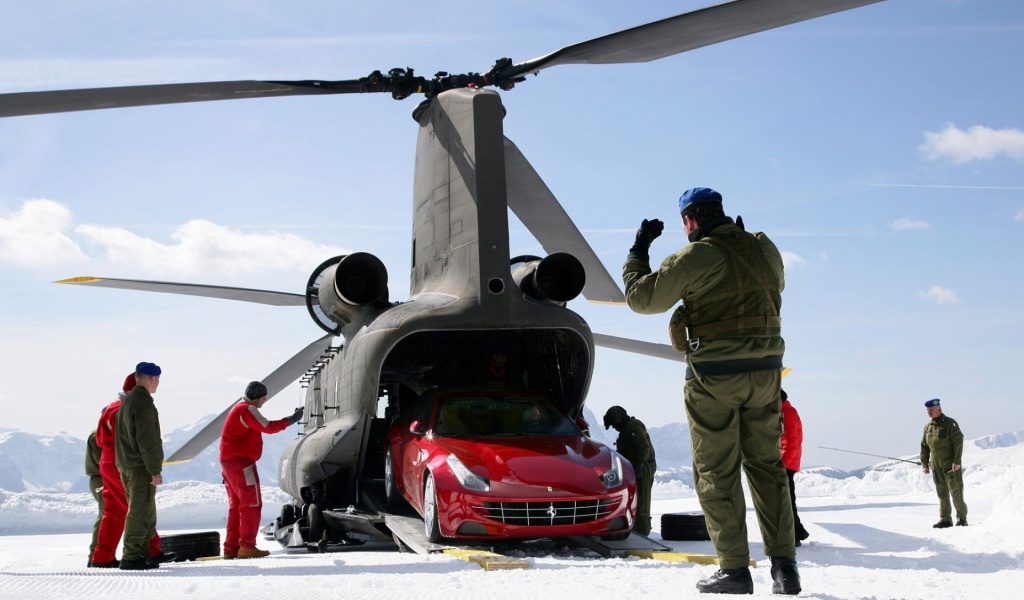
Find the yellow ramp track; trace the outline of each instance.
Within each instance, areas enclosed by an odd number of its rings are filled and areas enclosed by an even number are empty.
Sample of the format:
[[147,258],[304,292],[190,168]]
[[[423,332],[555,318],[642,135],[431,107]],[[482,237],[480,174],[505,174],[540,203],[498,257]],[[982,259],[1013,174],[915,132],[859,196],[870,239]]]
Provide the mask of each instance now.
[[486,551],[451,548],[443,550],[444,554],[454,556],[478,564],[486,571],[497,570],[526,569],[529,567],[527,560],[512,558]]
[[[689,562],[701,564],[715,565],[719,564],[718,556],[705,554],[677,552],[651,551],[629,550],[624,552],[624,556],[633,556],[677,563],[682,562]],[[756,561],[750,560],[750,567],[756,567]]]

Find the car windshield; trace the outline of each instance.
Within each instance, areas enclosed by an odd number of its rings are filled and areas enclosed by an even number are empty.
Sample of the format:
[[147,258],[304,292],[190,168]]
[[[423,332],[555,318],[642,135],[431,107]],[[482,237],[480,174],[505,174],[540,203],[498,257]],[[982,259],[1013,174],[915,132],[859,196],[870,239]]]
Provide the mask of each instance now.
[[433,433],[437,436],[546,435],[574,435],[579,433],[579,429],[546,398],[530,397],[479,395],[481,396],[464,396],[440,399]]

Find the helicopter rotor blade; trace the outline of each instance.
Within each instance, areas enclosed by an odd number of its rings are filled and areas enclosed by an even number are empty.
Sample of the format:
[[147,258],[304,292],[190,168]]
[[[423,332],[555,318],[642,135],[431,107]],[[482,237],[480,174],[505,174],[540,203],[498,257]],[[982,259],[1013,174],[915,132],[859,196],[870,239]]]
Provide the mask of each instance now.
[[53,283],[88,285],[92,287],[100,287],[207,297],[256,303],[275,306],[305,306],[305,296],[300,294],[264,290],[208,285],[141,280],[87,277],[74,277],[57,281]]
[[501,74],[510,78],[519,78],[555,66],[569,64],[606,64],[647,62],[763,31],[883,1],[879,0],[736,0],[682,14],[567,46],[543,56],[514,65]]
[[285,96],[357,93],[381,91],[368,86],[368,77],[357,80],[333,81],[255,81],[251,80],[130,86],[0,94],[0,118],[91,110],[238,99],[278,97]]
[[566,252],[578,259],[584,267],[586,274],[586,281],[582,294],[591,302],[622,304],[626,301],[623,293],[589,244],[539,175],[514,143],[505,137],[505,153],[507,196],[508,206],[541,244],[547,253]]
[[451,75],[441,72],[433,79],[416,76],[412,69],[391,69],[385,74],[375,71],[359,79],[331,81],[323,80],[277,81],[242,80],[232,81],[146,85],[0,94],[0,118],[80,111],[222,100],[307,95],[389,92],[396,99],[403,99],[415,93],[422,93],[430,97],[452,88],[496,86],[506,90],[543,69],[566,64],[603,64],[647,62],[755,33],[883,1],[879,0],[733,0],[567,46],[546,55],[515,64],[509,58],[499,59],[488,72]]
[[[262,380],[268,391],[268,398],[272,398],[298,378],[327,350],[334,335],[328,334],[311,343],[280,366]],[[229,412],[237,401],[233,401],[229,406],[170,456],[166,458],[164,464],[170,464],[186,462],[194,458],[220,437],[224,422]]]
[[649,342],[597,333],[593,333],[595,345],[621,351],[679,362],[686,362],[686,356],[685,352],[677,352],[669,345]]

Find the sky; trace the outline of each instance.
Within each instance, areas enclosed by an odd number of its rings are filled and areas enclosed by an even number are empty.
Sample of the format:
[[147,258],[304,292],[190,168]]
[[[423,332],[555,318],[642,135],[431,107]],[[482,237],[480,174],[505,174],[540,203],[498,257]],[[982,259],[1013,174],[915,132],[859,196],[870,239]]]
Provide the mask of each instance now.
[[[716,570],[712,565],[630,557],[603,558],[589,550],[567,547],[509,549],[504,555],[525,561],[526,569],[485,571],[474,563],[445,554],[399,553],[392,544],[321,554],[285,549],[272,541],[257,539],[257,546],[272,551],[266,559],[239,561],[200,561],[164,564],[156,571],[132,574],[84,567],[95,503],[88,494],[0,493],[0,597],[49,600],[57,589],[63,596],[113,599],[244,598],[254,600],[295,596],[297,590],[316,597],[368,600],[403,598],[456,600],[486,598],[509,600],[545,598],[701,598],[693,585]],[[971,441],[964,447],[965,489],[969,526],[933,530],[938,504],[929,478],[913,465],[884,460],[858,477],[837,478],[804,470],[796,476],[799,515],[810,536],[796,551],[804,597],[825,600],[879,599],[1008,600],[1018,598],[1024,579],[1024,553],[1019,540],[1024,536],[1024,432],[1003,438]],[[162,486],[157,494],[158,528],[164,537],[185,532],[216,532],[223,540],[225,505],[223,486],[192,481]],[[713,554],[711,542],[661,540],[661,515],[700,511],[692,488],[674,480],[655,484],[652,496],[653,530],[650,537],[676,553]],[[772,598],[769,568],[747,495],[754,598]],[[264,488],[264,523],[275,517],[284,493]],[[22,535],[45,528],[46,535]]]
[[[855,468],[875,459],[820,446],[888,456],[915,454],[926,417],[922,402],[936,396],[969,437],[1020,429],[1024,416],[1015,370],[1023,360],[1024,116],[1024,4],[1010,0],[893,0],[642,64],[557,66],[503,93],[505,130],[546,182],[616,279],[640,220],[660,217],[668,226],[650,250],[655,263],[686,243],[677,215],[677,197],[689,187],[710,186],[724,194],[726,211],[774,240],[787,261],[783,308],[787,392],[804,420],[806,464]],[[59,285],[52,281],[83,275],[215,284],[301,293],[313,269],[327,258],[353,251],[372,252],[389,267],[391,299],[407,297],[415,125],[410,115],[418,102],[376,94],[216,102],[0,119],[0,409],[4,426],[36,433],[65,431],[84,438],[137,361],[157,362],[165,370],[157,400],[165,430],[181,427],[223,408],[322,333],[302,309]],[[705,6],[705,1],[623,2],[570,0],[563,2],[380,1],[371,3],[187,1],[174,4],[0,0],[0,93],[195,81],[351,79],[401,66],[423,74],[486,71],[498,57],[524,61],[577,42]],[[598,415],[617,403],[652,427],[684,420],[681,365],[599,348],[587,405]],[[667,344],[668,315],[646,316],[578,299],[570,304],[597,332]],[[269,403],[264,412],[273,419],[290,413],[302,397],[297,383]],[[540,244],[513,218],[512,254],[539,254]]]

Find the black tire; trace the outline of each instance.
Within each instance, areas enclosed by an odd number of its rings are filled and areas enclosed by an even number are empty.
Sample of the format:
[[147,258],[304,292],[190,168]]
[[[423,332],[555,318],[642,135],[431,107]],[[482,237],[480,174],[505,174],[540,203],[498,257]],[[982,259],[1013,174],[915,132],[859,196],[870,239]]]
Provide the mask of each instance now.
[[298,519],[298,514],[297,507],[294,505],[289,503],[283,505],[281,509],[281,513],[277,520],[277,529],[288,527],[295,523]]
[[386,454],[384,470],[385,484],[385,500],[387,508],[392,509],[405,508],[407,504],[400,491],[398,490],[394,472],[392,451],[389,447]]
[[444,538],[441,534],[439,528],[439,522],[435,487],[432,475],[428,473],[425,480],[423,504],[424,512],[423,516],[425,529],[424,533],[428,540],[433,543],[441,543]]
[[308,510],[308,519],[307,544],[318,544],[324,540],[324,535],[327,529],[325,520],[319,507],[314,504],[310,504]]
[[661,536],[663,540],[694,541],[707,541],[711,539],[707,529],[706,523],[703,513],[698,512],[690,513],[668,513],[662,515],[661,524]]
[[176,562],[180,562],[204,557],[219,556],[221,552],[219,532],[203,532],[160,536],[160,552],[173,552],[177,554]]

